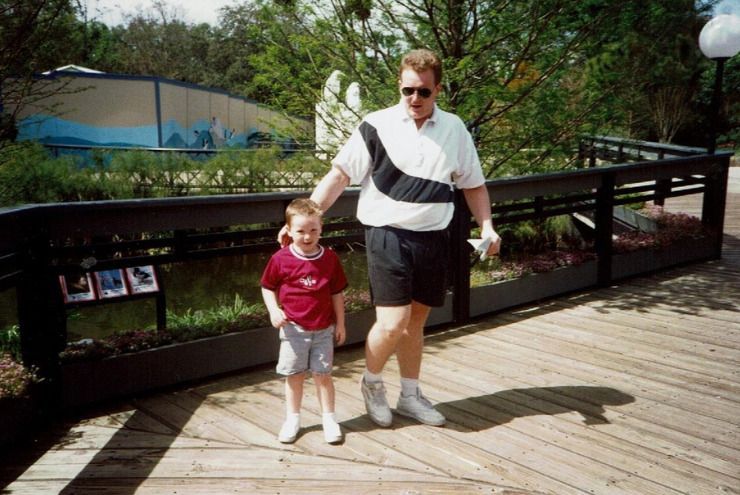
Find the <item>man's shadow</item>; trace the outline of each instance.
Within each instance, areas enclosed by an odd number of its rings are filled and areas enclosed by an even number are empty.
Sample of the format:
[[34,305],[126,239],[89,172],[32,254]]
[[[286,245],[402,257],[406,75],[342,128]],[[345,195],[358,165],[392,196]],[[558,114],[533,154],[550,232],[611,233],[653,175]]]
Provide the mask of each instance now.
[[[573,412],[580,413],[581,421],[586,425],[598,425],[609,424],[609,420],[605,417],[606,406],[617,406],[632,403],[635,399],[630,395],[613,388],[594,386],[558,386],[509,389],[490,394],[435,404],[436,409],[447,418],[446,428],[466,432],[481,431],[508,423],[516,418],[539,415],[555,415]],[[366,414],[341,423],[343,427],[353,431],[368,431],[377,428]],[[394,414],[394,428],[418,424],[413,420]]]
[[606,406],[617,406],[634,402],[634,397],[613,388],[593,386],[558,386],[511,389],[490,394],[437,404],[436,409],[448,418],[448,428],[463,432],[480,431],[508,423],[516,418],[539,415],[555,415],[573,412],[579,413],[585,425],[600,425],[610,423],[605,416]]

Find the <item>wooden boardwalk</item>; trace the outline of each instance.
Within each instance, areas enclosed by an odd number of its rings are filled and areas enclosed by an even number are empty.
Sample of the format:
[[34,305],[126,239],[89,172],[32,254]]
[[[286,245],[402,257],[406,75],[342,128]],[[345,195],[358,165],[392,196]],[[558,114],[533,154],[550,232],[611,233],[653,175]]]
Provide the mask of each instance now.
[[[295,445],[283,446],[274,438],[283,418],[282,385],[270,368],[262,368],[118,404],[69,421],[30,445],[3,456],[0,478],[0,494],[229,494],[480,494],[740,494],[740,172],[734,168],[728,199],[724,258],[720,261],[688,266],[496,315],[467,326],[433,333],[428,337],[422,379],[425,393],[450,420],[446,428],[433,428],[396,418],[391,429],[379,429],[366,417],[357,384],[364,363],[362,347],[346,348],[338,352],[336,377],[338,414],[346,433],[346,441],[337,447],[324,444],[314,389],[308,387],[303,418],[305,428]],[[395,360],[387,368],[389,397],[393,403],[398,391]],[[669,201],[671,210],[699,211],[694,198]]]

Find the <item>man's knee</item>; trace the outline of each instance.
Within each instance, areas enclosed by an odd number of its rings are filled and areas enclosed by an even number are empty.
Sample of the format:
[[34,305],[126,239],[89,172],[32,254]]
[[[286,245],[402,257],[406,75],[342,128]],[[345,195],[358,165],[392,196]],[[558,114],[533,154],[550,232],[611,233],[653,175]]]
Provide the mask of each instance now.
[[373,329],[379,337],[393,340],[397,340],[403,333],[406,329],[409,323],[411,313],[410,306],[404,306],[400,307],[376,307],[376,320]]

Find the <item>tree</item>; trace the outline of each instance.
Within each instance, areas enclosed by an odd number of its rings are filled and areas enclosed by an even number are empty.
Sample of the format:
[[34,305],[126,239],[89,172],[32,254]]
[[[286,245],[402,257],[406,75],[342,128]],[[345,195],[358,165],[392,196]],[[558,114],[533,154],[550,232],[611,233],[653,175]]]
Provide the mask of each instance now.
[[16,118],[27,104],[37,104],[52,93],[62,91],[63,87],[57,84],[37,81],[37,75],[41,72],[54,68],[64,58],[66,53],[75,51],[75,34],[78,27],[75,8],[70,0],[0,0],[0,142],[14,139],[17,131],[15,127]]
[[633,138],[671,142],[680,130],[691,123],[695,108],[693,104],[700,89],[700,77],[707,65],[698,48],[697,39],[702,26],[708,18],[708,13],[715,1],[699,2],[692,0],[652,0],[648,2],[625,2],[602,36],[602,45],[592,47],[588,54],[593,70],[591,75],[598,90],[612,95],[611,105],[615,112],[626,115],[624,133]]
[[[249,58],[259,74],[252,87],[277,95],[274,102],[309,114],[329,73],[337,69],[347,74],[347,81],[358,81],[363,91],[363,104],[367,110],[397,102],[396,73],[400,56],[410,47],[429,47],[442,56],[446,72],[441,105],[461,116],[476,133],[482,159],[489,175],[510,171],[518,155],[525,149],[535,152],[528,162],[547,169],[547,157],[560,148],[569,148],[582,129],[595,115],[592,110],[602,96],[595,92],[584,92],[586,81],[573,75],[582,61],[581,52],[594,38],[617,8],[609,2],[594,2],[589,11],[581,1],[548,0],[512,2],[505,0],[393,0],[306,1],[285,6],[270,2],[261,3],[268,47]],[[541,111],[548,102],[560,102],[559,106],[549,105]]]

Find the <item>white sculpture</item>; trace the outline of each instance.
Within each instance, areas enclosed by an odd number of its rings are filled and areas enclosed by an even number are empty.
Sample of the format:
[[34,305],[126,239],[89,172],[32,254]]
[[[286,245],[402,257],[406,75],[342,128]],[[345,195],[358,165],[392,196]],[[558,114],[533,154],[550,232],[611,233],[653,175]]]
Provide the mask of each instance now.
[[339,147],[347,138],[360,121],[362,109],[359,84],[355,82],[350,83],[346,89],[344,101],[340,101],[339,97],[341,90],[341,81],[345,76],[340,70],[334,70],[325,83],[322,95],[322,100],[315,105],[315,139],[317,151],[317,156],[321,159],[326,159],[335,153]]

